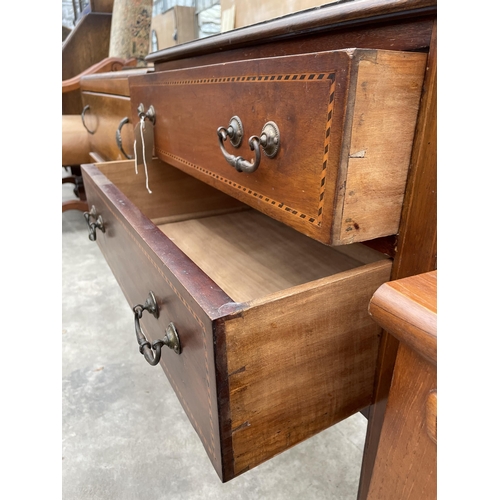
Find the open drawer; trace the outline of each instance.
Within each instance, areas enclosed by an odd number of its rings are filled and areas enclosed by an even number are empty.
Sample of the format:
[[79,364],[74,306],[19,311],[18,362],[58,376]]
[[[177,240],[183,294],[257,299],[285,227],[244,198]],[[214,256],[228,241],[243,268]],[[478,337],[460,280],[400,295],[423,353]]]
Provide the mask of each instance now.
[[[334,246],[369,240],[395,234],[398,230],[426,62],[426,54],[372,49],[344,49],[322,52],[245,60],[131,76],[129,80],[132,109],[153,107],[155,155],[162,160],[217,188],[275,219],[320,242]],[[139,119],[136,112],[133,119],[136,124]]]
[[[160,363],[189,418],[200,437],[221,480],[227,481],[303,440],[353,414],[371,403],[380,329],[368,315],[368,303],[375,290],[390,277],[391,261],[381,254],[360,244],[332,248],[312,240],[177,169],[156,160],[149,166],[149,183],[153,193],[146,193],[144,173],[135,174],[133,162],[126,161],[82,166],[89,206],[93,208],[88,224],[131,306],[144,305],[153,292],[159,314],[130,312],[130,336],[134,335],[134,321],[150,343],[167,335],[170,346],[161,347]],[[173,347],[176,334],[180,345],[180,354]]]

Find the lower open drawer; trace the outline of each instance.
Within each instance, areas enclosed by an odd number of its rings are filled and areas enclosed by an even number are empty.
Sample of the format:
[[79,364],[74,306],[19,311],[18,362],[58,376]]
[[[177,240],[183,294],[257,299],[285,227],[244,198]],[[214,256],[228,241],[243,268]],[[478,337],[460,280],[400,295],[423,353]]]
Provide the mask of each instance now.
[[389,280],[391,261],[381,254],[360,244],[332,248],[321,244],[246,206],[175,168],[156,160],[148,167],[150,194],[146,191],[144,173],[136,175],[133,162],[126,161],[82,166],[84,182],[91,213],[88,224],[131,306],[144,305],[152,292],[156,300],[158,314],[131,312],[131,337],[137,323],[150,343],[176,331],[180,345],[180,353],[163,345],[160,363],[189,418],[200,437],[221,480],[227,481],[367,406],[371,403],[380,329],[369,317],[368,304],[372,295],[381,284]]

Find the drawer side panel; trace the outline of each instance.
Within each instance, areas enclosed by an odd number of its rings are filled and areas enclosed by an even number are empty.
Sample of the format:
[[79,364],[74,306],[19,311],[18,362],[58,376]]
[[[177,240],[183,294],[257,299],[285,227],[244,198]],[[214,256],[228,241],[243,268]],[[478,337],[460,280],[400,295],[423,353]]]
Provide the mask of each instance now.
[[375,56],[364,58],[362,53],[357,69],[357,77],[352,83],[355,87],[349,96],[353,107],[351,138],[348,149],[345,189],[345,196],[339,199],[343,202],[341,224],[338,235],[334,239],[338,245],[368,240],[397,233],[399,224],[416,123],[427,56],[422,53],[409,53],[385,51],[378,51]]
[[237,317],[226,322],[226,337],[234,459],[234,474],[238,475],[371,404],[380,329],[368,315],[368,304],[371,296],[380,285],[389,279],[391,261],[382,261],[311,284],[311,290],[294,293],[250,308]]

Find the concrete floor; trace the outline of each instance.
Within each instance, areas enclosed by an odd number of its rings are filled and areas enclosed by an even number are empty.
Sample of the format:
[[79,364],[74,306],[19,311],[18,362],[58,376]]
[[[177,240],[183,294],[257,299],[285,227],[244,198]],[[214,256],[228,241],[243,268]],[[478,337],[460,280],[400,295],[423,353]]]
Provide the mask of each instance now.
[[[63,500],[117,499],[122,500],[197,499],[352,500],[356,498],[367,420],[359,413],[225,484],[220,482],[195,431],[191,425],[160,367],[150,367],[138,352],[133,323],[133,315],[98,246],[88,239],[86,225],[81,212],[69,211],[62,214],[62,344],[63,366],[62,395],[63,399],[62,496]],[[71,185],[66,183],[63,187],[63,200],[74,198]]]

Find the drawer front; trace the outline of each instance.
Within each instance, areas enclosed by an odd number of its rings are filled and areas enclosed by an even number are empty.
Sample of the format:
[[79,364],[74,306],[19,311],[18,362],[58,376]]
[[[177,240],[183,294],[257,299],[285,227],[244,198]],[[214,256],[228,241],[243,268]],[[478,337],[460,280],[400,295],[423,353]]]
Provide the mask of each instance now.
[[[312,54],[260,59],[181,70],[167,71],[129,78],[133,110],[141,103],[147,108],[152,104],[156,110],[155,151],[158,157],[305,234],[326,244],[342,244],[365,240],[396,233],[408,167],[425,63],[425,54],[367,50],[344,50]],[[262,152],[258,168],[252,173],[238,171],[226,161],[220,148],[217,131],[219,127],[228,127],[233,116],[240,118],[243,134],[241,145],[234,148],[228,139],[222,143],[227,154],[255,164],[256,156],[249,146],[250,136],[260,136],[266,123],[274,121],[279,131],[279,148],[272,159]]]
[[[89,133],[89,137],[91,152],[96,153],[105,161],[124,160],[128,157],[133,158],[134,152],[134,135],[131,117],[130,99],[128,97],[88,92],[82,92],[82,99],[84,107],[88,106],[84,114],[84,121],[87,128],[92,134]],[[117,142],[116,136],[119,126],[122,143],[122,148],[120,149]],[[124,118],[128,118],[129,122],[120,127],[120,123]]]
[[[150,291],[154,293],[160,314],[156,320],[152,314],[144,312],[140,321],[141,327],[149,342],[163,338],[169,323],[173,322],[178,332],[182,350],[180,356],[165,346],[162,350],[160,363],[193,426],[196,430],[216,470],[221,474],[221,468],[217,414],[217,404],[213,350],[212,323],[207,312],[212,310],[211,301],[218,307],[230,300],[222,293],[207,293],[204,309],[193,297],[198,287],[209,290],[214,284],[209,280],[171,244],[165,236],[132,205],[124,205],[123,196],[95,167],[84,166],[82,170],[89,205],[94,207],[103,220],[105,232],[97,230],[96,241],[114,274],[131,308],[130,317],[130,332],[123,332],[130,340],[131,348],[139,348],[135,341],[133,307],[138,304],[144,305]],[[182,274],[189,277],[187,289],[176,277],[175,269],[180,269]]]
[[[178,195],[181,188],[188,194],[199,193],[202,206],[208,206],[204,199],[211,200],[211,209],[217,214],[228,202],[225,194],[172,167],[155,160],[149,167],[150,180],[154,182],[153,194],[142,197],[136,193],[145,190],[143,177],[134,173],[133,162],[117,162],[113,165],[84,165],[82,169],[89,203],[103,219],[104,233],[96,229],[96,239],[131,307],[144,303],[150,291],[155,294],[159,307],[159,318],[145,313],[140,323],[149,342],[163,337],[170,322],[176,324],[182,349],[180,355],[163,346],[160,362],[221,479],[227,481],[371,404],[380,329],[369,317],[367,308],[370,297],[381,284],[389,279],[391,264],[390,260],[370,257],[362,262],[353,253],[355,245],[338,251],[321,245],[258,213],[258,218],[269,220],[275,227],[268,232],[273,236],[279,226],[285,228],[278,238],[286,238],[286,232],[318,247],[314,250],[336,255],[333,274],[295,285],[291,284],[242,303],[235,302],[203,271],[208,250],[190,248],[198,235],[185,234],[183,252],[144,214],[152,212],[150,205]],[[289,244],[267,251],[262,243],[272,241],[259,235],[259,220],[248,238],[254,244],[256,266],[231,281],[240,282],[248,275],[255,281],[260,268],[266,268],[268,258],[283,260],[281,248],[302,255],[298,248]],[[235,263],[229,258],[245,245],[242,235],[231,242],[221,264],[222,274]],[[214,247],[229,237],[222,227],[211,226]],[[249,220],[248,210],[236,211],[223,220]],[[122,184],[125,191],[138,198],[139,208],[110,179]],[[192,217],[181,221],[190,232],[197,231]],[[165,208],[180,213],[183,203],[178,200]],[[155,210],[158,220],[168,221],[168,213]],[[133,347],[133,314],[131,310],[130,342]],[[186,205],[194,215],[198,212],[189,199]],[[170,233],[180,240],[178,224]],[[200,220],[205,227],[209,224],[206,212]],[[264,279],[276,280],[263,270]],[[201,241],[208,243],[210,238],[202,234]],[[219,199],[213,198],[211,192],[219,194]]]

